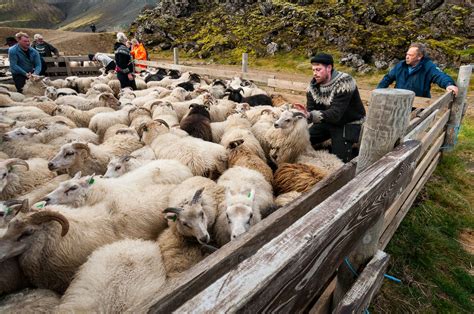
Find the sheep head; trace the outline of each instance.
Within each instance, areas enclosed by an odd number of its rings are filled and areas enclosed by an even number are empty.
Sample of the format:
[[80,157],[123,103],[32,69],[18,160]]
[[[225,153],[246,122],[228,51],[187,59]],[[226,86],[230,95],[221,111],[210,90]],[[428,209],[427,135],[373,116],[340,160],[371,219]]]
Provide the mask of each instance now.
[[69,180],[60,183],[60,184],[55,190],[51,192],[42,199],[45,205],[68,205],[74,207],[84,206],[86,199],[90,192],[91,187],[93,186],[96,180],[95,176],[93,175],[82,177],[80,171],[75,174],[75,176]]
[[35,234],[42,231],[55,233],[57,230],[45,229],[42,226],[53,221],[60,224],[61,228],[60,236],[65,236],[69,229],[69,223],[66,217],[58,212],[47,210],[40,211],[33,211],[23,212],[21,211],[9,222],[6,230],[0,238],[0,263],[10,258],[20,255],[28,250],[32,243],[38,241],[38,239]]
[[58,153],[50,160],[48,164],[48,168],[52,171],[57,170],[68,169],[76,163],[81,162],[87,158],[90,154],[90,148],[84,143],[76,142],[64,144],[61,148]]
[[256,222],[253,211],[254,204],[255,190],[253,189],[249,189],[238,192],[232,192],[229,188],[226,192],[226,201],[225,199],[226,208],[225,212],[226,214],[229,230],[230,236],[230,241],[236,238],[240,235],[248,231],[251,225],[255,224]]
[[299,111],[284,110],[281,114],[279,118],[279,119],[274,122],[274,127],[276,128],[285,129],[289,128],[295,124],[298,121],[302,120],[306,122],[306,118],[305,114]]
[[100,95],[98,99],[100,103],[101,102],[104,107],[109,107],[115,110],[119,110],[121,103],[112,93],[106,92],[101,94]]
[[209,223],[209,219],[203,209],[202,204],[202,195],[204,188],[200,189],[196,190],[191,200],[186,200],[179,204],[179,207],[171,207],[164,209],[165,217],[169,220],[176,222],[177,231],[185,237],[194,237],[202,244],[209,243],[210,237],[208,230],[208,225],[214,222]]
[[125,155],[127,156],[118,157],[120,158],[115,157],[110,161],[107,167],[107,170],[103,177],[106,178],[112,178],[119,177],[126,173],[127,172],[129,168],[129,164],[130,160],[135,159],[135,157],[130,155]]
[[138,130],[139,136],[140,134],[141,141],[147,145],[150,145],[156,137],[162,134],[169,132],[170,128],[167,122],[161,119],[156,119],[151,121],[144,123],[141,124]]
[[25,140],[29,139],[40,132],[39,130],[32,128],[28,128],[24,126],[18,128],[16,128],[8,132],[4,133],[3,138],[2,136],[3,141]]
[[29,170],[29,166],[26,161],[23,160],[18,158],[9,158],[11,159],[4,160],[0,162],[0,193],[4,190],[8,183],[15,179],[16,175],[14,166],[22,166],[26,167],[27,170]]
[[0,202],[0,237],[3,235],[10,220],[20,211],[27,211],[29,204],[28,199],[22,200],[24,201],[18,200],[11,200]]

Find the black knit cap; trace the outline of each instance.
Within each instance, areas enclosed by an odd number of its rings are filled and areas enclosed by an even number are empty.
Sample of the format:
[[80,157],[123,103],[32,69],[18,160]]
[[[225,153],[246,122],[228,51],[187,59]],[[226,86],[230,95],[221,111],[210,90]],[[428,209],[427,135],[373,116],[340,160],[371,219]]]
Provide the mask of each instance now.
[[88,54],[88,57],[90,61],[92,61],[95,55],[93,54]]
[[311,58],[311,64],[316,63],[328,65],[333,65],[334,63],[333,57],[331,55],[324,53],[319,53],[317,54]]

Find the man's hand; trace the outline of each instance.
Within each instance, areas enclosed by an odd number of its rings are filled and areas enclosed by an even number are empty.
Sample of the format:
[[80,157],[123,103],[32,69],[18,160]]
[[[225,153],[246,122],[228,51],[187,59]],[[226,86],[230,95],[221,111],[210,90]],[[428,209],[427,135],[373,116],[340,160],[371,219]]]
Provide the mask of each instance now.
[[26,75],[27,79],[30,79],[32,77],[32,73],[27,73]]
[[323,118],[322,112],[318,110],[314,110],[309,113],[308,120],[309,123],[321,123]]
[[130,73],[127,75],[129,80],[133,80],[134,78],[133,74],[131,73]]
[[453,85],[451,85],[447,87],[446,90],[446,91],[451,92],[453,92],[456,97],[458,93],[458,87]]

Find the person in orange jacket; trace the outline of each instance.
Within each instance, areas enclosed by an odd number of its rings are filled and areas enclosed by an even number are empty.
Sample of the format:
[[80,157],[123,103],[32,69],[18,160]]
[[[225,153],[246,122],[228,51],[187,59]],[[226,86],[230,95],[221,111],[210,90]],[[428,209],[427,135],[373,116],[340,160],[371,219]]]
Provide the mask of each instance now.
[[[141,43],[136,39],[132,39],[131,42],[132,45],[131,50],[131,54],[134,60],[141,60],[145,61],[148,59],[147,56],[147,52],[143,44]],[[144,65],[136,65],[135,68],[137,72],[143,71],[147,67]]]

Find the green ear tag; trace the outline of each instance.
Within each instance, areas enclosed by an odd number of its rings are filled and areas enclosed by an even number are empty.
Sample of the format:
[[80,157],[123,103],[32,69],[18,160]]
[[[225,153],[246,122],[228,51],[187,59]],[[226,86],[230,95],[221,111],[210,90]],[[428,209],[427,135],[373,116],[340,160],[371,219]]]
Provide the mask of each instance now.
[[172,219],[175,223],[177,219],[177,215],[174,215],[172,218]]
[[91,177],[88,182],[89,185],[92,185],[95,181],[96,180],[92,177]]
[[12,213],[12,209],[9,207],[7,207],[5,213],[4,217],[5,216],[7,216],[10,215]]
[[250,199],[252,194],[250,191],[248,194],[248,198]]
[[45,202],[42,202],[38,204],[37,203],[36,208],[42,209],[43,207],[44,209],[45,203]]

